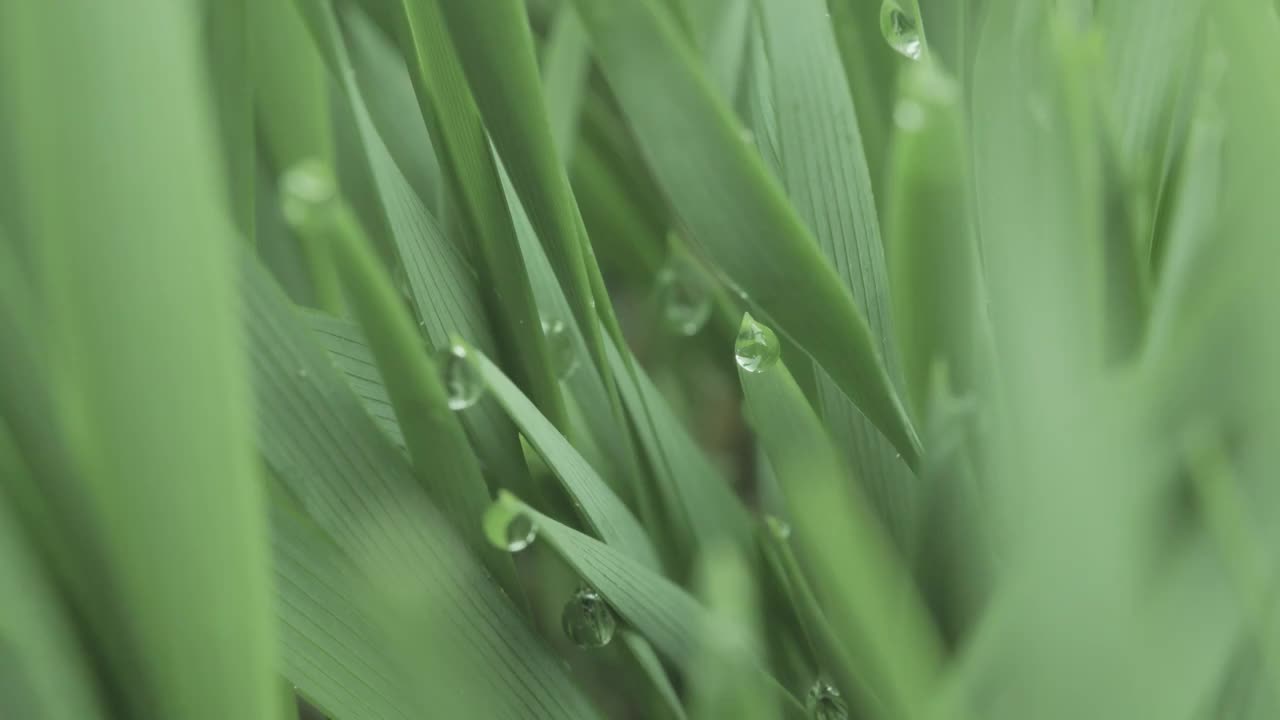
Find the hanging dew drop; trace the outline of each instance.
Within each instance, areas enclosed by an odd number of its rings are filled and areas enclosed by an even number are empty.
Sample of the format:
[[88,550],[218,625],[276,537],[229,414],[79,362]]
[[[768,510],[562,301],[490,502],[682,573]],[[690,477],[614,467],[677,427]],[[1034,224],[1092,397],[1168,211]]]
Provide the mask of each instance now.
[[548,344],[554,370],[559,380],[566,380],[578,369],[579,359],[575,349],[572,335],[564,321],[557,319],[549,320],[543,319],[542,328]]
[[657,274],[656,294],[662,318],[663,324],[675,333],[685,336],[692,336],[704,327],[712,311],[711,293],[707,280],[687,261],[670,263]]
[[443,382],[446,390],[448,407],[456,412],[474,406],[484,392],[485,384],[479,370],[469,358],[465,347],[454,344],[447,352],[442,364]]
[[337,185],[332,173],[324,163],[314,159],[299,162],[285,172],[280,181],[280,199],[282,212],[289,225],[300,232],[314,231],[329,222],[337,205]]
[[765,524],[772,535],[777,539],[784,542],[790,539],[792,531],[791,526],[785,521],[773,515],[767,515],[765,518]]
[[735,344],[735,358],[738,365],[747,372],[758,373],[766,370],[777,362],[781,353],[780,344],[774,332],[769,328],[755,321],[750,314],[745,314]]
[[847,720],[848,712],[846,704],[837,689],[825,680],[820,678],[811,687],[806,697],[806,711],[810,720]]
[[923,41],[918,22],[913,15],[902,8],[896,0],[884,0],[881,7],[880,18],[881,31],[889,45],[898,53],[912,60],[919,60],[923,52]]
[[612,610],[596,590],[583,585],[565,604],[562,614],[562,627],[568,639],[581,648],[596,648],[605,646],[609,643],[615,631],[617,622]]
[[530,546],[537,537],[537,527],[530,516],[524,512],[519,501],[503,491],[499,497],[486,511],[482,520],[482,525],[486,538],[497,548],[511,552],[518,552]]

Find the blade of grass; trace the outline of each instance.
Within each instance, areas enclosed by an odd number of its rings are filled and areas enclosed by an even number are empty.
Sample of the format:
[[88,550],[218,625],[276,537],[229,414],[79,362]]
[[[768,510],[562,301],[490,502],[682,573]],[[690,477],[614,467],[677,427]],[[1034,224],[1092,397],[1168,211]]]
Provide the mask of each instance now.
[[435,0],[428,2],[407,2],[402,6],[401,44],[422,112],[440,147],[457,200],[462,209],[467,235],[477,244],[482,286],[489,288],[489,308],[497,318],[495,330],[509,370],[534,399],[540,409],[560,427],[565,427],[566,415],[527,274],[518,249],[518,243],[484,125],[458,59],[457,53]]
[[265,514],[252,458],[248,390],[234,313],[231,261],[235,236],[226,206],[199,43],[197,3],[20,3],[5,8],[4,43],[16,43],[25,61],[9,71],[23,146],[24,189],[47,315],[58,419],[68,427],[68,454],[81,474],[74,482],[100,532],[100,551],[111,579],[102,600],[113,611],[128,607],[98,636],[127,715],[202,718],[277,716]]
[[[686,44],[666,16],[648,0],[575,0],[602,68],[640,142],[641,149],[674,208],[720,272],[748,296],[748,301],[774,319],[777,325],[829,371],[845,391],[913,464],[919,456],[918,440],[871,339],[867,323],[780,192],[742,140],[736,123],[725,104],[717,97]],[[810,290],[803,294],[789,291],[798,280]]]
[[710,622],[707,610],[682,589],[621,552],[539,513],[508,493],[501,493],[486,518],[486,523],[522,516],[530,520],[537,528],[538,537],[545,539],[558,554],[604,597],[621,618],[641,633],[665,656],[686,671],[694,670],[694,663],[712,658],[731,667],[746,665],[758,679],[768,682],[791,707],[798,710],[800,705],[768,672],[755,656],[742,628],[726,627],[716,646],[709,648],[703,645],[703,630]]
[[435,652],[457,661],[457,667],[475,672],[471,682],[449,689],[452,697],[466,707],[470,690],[479,687],[500,712],[513,717],[592,718],[597,716],[542,644],[418,485],[407,462],[375,425],[310,336],[295,313],[261,269],[248,262],[242,268],[242,293],[258,407],[259,449],[306,514],[320,526],[357,565],[376,577],[398,579],[405,596],[431,603],[435,613],[452,618],[432,641]]
[[[940,650],[931,622],[904,566],[858,490],[843,481],[847,474],[823,427],[781,360],[759,372],[740,370],[739,375],[747,401],[748,410],[780,484],[789,512],[796,522],[792,530],[818,597],[829,605],[829,618],[845,651],[856,664],[854,672],[884,704],[886,718],[920,718],[939,674]],[[844,688],[851,697],[856,688]],[[748,315],[743,323],[754,322]]]
[[466,356],[478,371],[488,388],[521,430],[524,436],[556,474],[573,501],[582,518],[602,540],[644,567],[656,572],[660,567],[657,555],[644,529],[608,486],[573,447],[501,371],[479,351],[467,347]]
[[[778,177],[803,221],[869,323],[873,341],[897,387],[902,388],[900,355],[893,325],[885,253],[856,114],[823,0],[782,1],[756,0],[772,84],[770,95],[775,115],[780,165]],[[822,416],[846,452],[849,464],[900,541],[908,536],[911,522],[913,477],[875,427],[846,397],[828,374],[819,368],[815,373]]]

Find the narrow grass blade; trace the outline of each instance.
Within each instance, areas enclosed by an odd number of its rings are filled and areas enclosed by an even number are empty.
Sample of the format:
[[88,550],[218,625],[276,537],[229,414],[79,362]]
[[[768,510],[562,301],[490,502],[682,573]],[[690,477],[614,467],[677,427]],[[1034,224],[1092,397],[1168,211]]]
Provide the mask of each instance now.
[[585,31],[570,4],[563,2],[557,10],[542,51],[541,66],[542,91],[547,115],[547,120],[561,166],[567,169],[574,154],[581,111],[585,96],[590,66],[590,52]]
[[434,129],[458,203],[463,209],[465,231],[477,247],[482,287],[489,288],[488,305],[497,318],[494,328],[509,370],[556,426],[565,427],[566,415],[525,267],[486,131],[437,0],[425,2],[405,2],[402,9],[401,44],[424,118]]
[[[778,143],[778,177],[808,229],[869,323],[873,341],[897,387],[902,388],[900,355],[894,329],[884,247],[857,117],[823,0],[784,1],[758,0],[759,15],[767,56],[760,59],[767,64],[772,87],[770,91]],[[900,539],[909,534],[913,478],[891,445],[880,434],[872,423],[846,398],[829,374],[819,368],[815,374],[823,419],[846,450],[848,462]]]
[[940,650],[930,620],[906,570],[857,487],[843,481],[847,474],[825,431],[781,360],[757,372],[740,370],[739,374],[752,420],[782,488],[802,562],[820,600],[827,604],[828,616],[844,650],[856,661],[856,672],[884,704],[886,718],[918,718],[939,676]]
[[[690,50],[666,16],[648,0],[575,0],[602,68],[640,142],[642,152],[679,217],[719,271],[832,375],[840,386],[877,425],[912,464],[919,456],[918,440],[873,343],[867,323],[790,206],[745,143],[727,106],[717,97]],[[797,278],[805,278],[807,293],[790,292]]]
[[693,670],[695,662],[707,660],[709,651],[715,661],[750,667],[753,676],[768,683],[798,710],[798,704],[773,678],[756,658],[744,630],[738,627],[725,628],[716,647],[708,648],[704,645],[702,631],[711,621],[706,609],[682,589],[618,550],[596,540],[535,511],[510,494],[502,493],[489,513],[507,517],[525,516],[536,526],[539,538],[545,539],[584,580],[601,593],[620,617],[642,634],[665,656],[686,671]]
[[660,564],[652,544],[641,525],[608,486],[573,447],[501,371],[480,352],[468,348],[466,356],[478,370],[488,388],[518,426],[527,440],[556,474],[584,520],[604,542],[651,571],[659,572]]

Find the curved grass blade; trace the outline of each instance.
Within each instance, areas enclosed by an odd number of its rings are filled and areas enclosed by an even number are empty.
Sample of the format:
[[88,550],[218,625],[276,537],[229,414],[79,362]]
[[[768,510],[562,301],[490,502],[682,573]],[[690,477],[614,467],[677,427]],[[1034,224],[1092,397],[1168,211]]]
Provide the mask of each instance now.
[[534,523],[538,533],[584,580],[601,593],[620,617],[642,634],[666,657],[686,671],[694,670],[694,663],[709,658],[735,666],[748,666],[757,679],[767,682],[796,710],[800,705],[768,672],[756,656],[742,628],[723,626],[714,647],[706,647],[702,630],[712,623],[706,609],[679,587],[622,552],[539,513],[512,495],[502,492],[489,512],[509,517],[523,515]]
[[[269,278],[250,261],[242,267],[243,303],[257,398],[260,451],[301,507],[362,570],[374,577],[400,580],[400,592],[451,618],[431,641],[435,652],[452,659],[481,683],[501,717],[590,718],[598,717],[577,688],[573,686],[548,649],[534,635],[516,610],[421,489],[404,457],[377,428]],[[461,696],[454,698],[464,707],[469,698]]]
[[791,518],[796,518],[792,530],[816,593],[828,608],[828,616],[840,644],[855,664],[854,671],[883,703],[886,718],[920,718],[939,674],[941,656],[937,638],[903,562],[898,558],[857,487],[844,482],[847,473],[821,424],[781,360],[759,372],[739,371],[750,416],[777,476]]
[[524,436],[560,479],[583,519],[604,542],[651,571],[658,573],[660,566],[656,552],[643,528],[627,508],[574,448],[501,371],[479,351],[467,347],[466,356],[476,367],[489,389],[521,430]]
[[[919,458],[919,442],[873,343],[867,324],[854,302],[758,160],[747,147],[727,106],[717,97],[687,46],[664,14],[655,9],[651,0],[574,0],[593,42],[598,60],[640,142],[642,152],[675,210],[714,265],[783,331],[832,374],[837,382],[912,464]],[[790,291],[800,278],[809,290],[803,294]]]

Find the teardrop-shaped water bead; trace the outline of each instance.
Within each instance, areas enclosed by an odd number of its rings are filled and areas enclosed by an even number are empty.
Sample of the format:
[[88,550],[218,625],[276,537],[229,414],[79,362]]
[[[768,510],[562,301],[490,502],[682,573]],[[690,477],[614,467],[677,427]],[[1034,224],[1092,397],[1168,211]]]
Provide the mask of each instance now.
[[754,373],[763,372],[776,363],[781,355],[780,344],[774,331],[754,320],[749,313],[744,315],[740,330],[735,342],[735,358],[738,365],[744,370]]
[[598,648],[608,644],[613,636],[617,622],[612,610],[600,595],[594,588],[583,586],[567,601],[562,612],[562,627],[568,639],[578,646],[584,648]]
[[495,547],[511,552],[518,552],[530,546],[537,537],[537,526],[523,510],[518,500],[504,493],[486,510],[482,522],[482,527],[486,537]]
[[880,18],[881,31],[888,44],[898,53],[912,60],[919,60],[923,52],[923,39],[916,16],[906,10],[895,0],[884,0],[881,7]]
[[280,180],[280,195],[281,209],[285,219],[291,227],[300,232],[314,231],[330,221],[337,205],[337,184],[331,170],[319,160],[310,159],[299,162],[284,173]]
[[441,368],[442,379],[446,390],[448,407],[456,411],[466,409],[475,405],[484,392],[486,385],[480,371],[470,359],[465,347],[461,345],[454,345],[445,353]]
[[692,336],[704,327],[712,311],[711,287],[708,280],[687,260],[671,262],[658,273],[656,280],[656,294],[663,324],[673,332],[686,336]]
[[553,368],[559,380],[566,380],[576,371],[579,365],[579,360],[574,344],[572,335],[566,323],[558,319],[549,320],[543,319],[542,327],[551,357]]
[[806,711],[810,720],[848,720],[848,710],[845,702],[836,688],[823,679],[818,679],[811,687],[806,697]]

